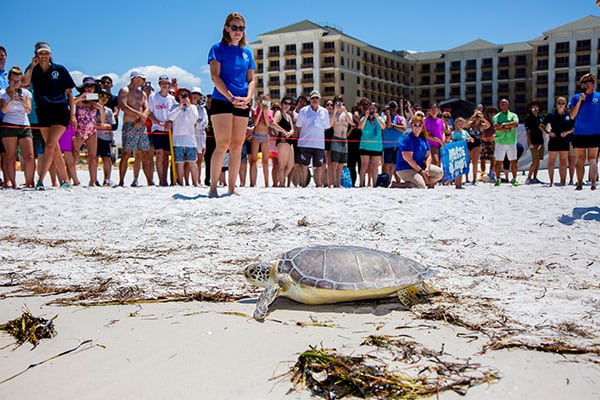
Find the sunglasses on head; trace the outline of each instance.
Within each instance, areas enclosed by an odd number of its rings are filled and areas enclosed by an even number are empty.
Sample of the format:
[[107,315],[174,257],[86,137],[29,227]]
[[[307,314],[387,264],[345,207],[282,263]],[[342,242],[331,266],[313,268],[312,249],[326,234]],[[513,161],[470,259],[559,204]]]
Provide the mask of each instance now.
[[242,25],[239,26],[237,25],[230,24],[229,27],[232,31],[237,32],[237,31],[244,32],[246,27]]

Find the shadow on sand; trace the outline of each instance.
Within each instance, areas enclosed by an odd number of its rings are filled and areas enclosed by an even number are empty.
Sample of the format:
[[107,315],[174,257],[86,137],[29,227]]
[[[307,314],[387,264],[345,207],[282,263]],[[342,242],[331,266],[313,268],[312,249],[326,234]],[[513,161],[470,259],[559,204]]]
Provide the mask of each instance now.
[[577,207],[572,210],[572,215],[568,215],[564,214],[560,217],[558,219],[559,222],[565,225],[573,225],[574,222],[579,219],[589,221],[600,221],[600,207],[595,206],[593,207]]

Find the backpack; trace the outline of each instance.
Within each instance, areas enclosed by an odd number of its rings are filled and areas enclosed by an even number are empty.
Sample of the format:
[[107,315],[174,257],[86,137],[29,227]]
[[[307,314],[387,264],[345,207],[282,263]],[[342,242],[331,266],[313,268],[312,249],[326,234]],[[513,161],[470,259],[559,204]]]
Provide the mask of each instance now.
[[341,181],[340,183],[342,187],[346,188],[350,188],[353,186],[349,169],[347,166],[344,166],[342,172],[341,177]]

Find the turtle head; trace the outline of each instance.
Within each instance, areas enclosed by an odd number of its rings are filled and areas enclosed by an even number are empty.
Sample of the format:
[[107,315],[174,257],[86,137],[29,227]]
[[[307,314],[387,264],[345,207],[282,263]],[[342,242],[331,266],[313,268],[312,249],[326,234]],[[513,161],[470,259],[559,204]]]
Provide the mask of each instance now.
[[268,263],[264,262],[256,262],[247,265],[244,269],[244,273],[245,277],[250,283],[259,287],[266,287],[272,279],[271,278],[271,273],[272,265]]

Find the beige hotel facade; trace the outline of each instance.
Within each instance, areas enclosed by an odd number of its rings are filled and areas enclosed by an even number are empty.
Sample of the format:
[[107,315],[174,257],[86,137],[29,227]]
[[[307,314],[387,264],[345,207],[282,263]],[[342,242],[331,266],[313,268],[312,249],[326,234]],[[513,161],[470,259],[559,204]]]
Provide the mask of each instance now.
[[521,114],[525,111],[526,104],[532,101],[541,101],[549,110],[553,107],[556,96],[570,96],[579,90],[577,80],[588,71],[598,75],[600,56],[600,17],[588,16],[543,32],[540,37],[519,43],[495,44],[480,38],[451,49],[427,52],[387,51],[345,34],[339,28],[319,25],[307,20],[258,35],[258,40],[250,45],[254,52],[257,68],[255,76],[257,93],[269,93],[274,101],[285,95],[295,98],[300,95],[308,95],[313,88],[319,90],[325,100],[341,93],[347,105],[354,105],[362,96],[380,104],[405,98],[424,107],[447,98],[462,98],[477,104],[496,105],[501,98],[508,98],[512,104],[511,108]]

